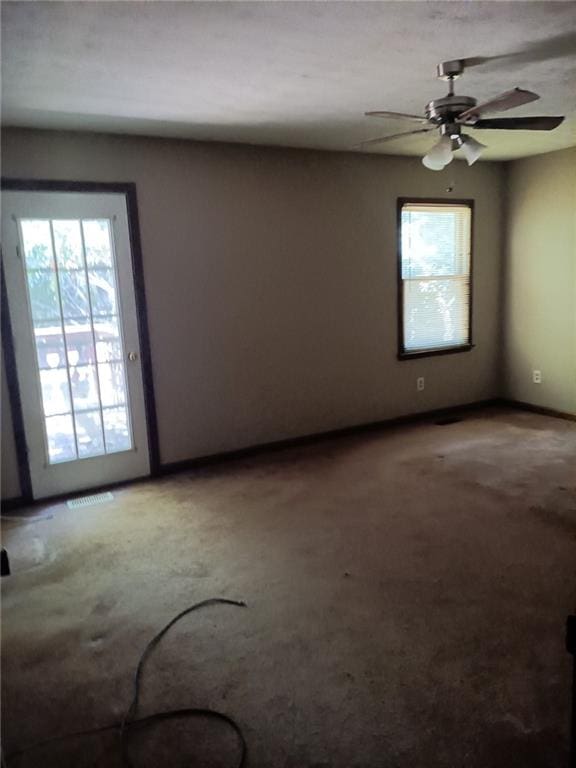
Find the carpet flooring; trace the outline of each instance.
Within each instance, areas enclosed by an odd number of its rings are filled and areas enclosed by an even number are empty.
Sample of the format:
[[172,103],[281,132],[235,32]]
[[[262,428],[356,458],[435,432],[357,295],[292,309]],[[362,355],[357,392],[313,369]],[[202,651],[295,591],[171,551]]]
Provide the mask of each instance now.
[[[147,641],[172,616],[194,602],[215,596],[246,600],[247,607],[211,606],[185,618],[164,638],[144,672],[140,714],[187,706],[213,707],[235,717],[245,731],[251,768],[559,768],[568,765],[571,659],[564,647],[564,618],[576,608],[576,423],[504,408],[470,412],[459,422],[441,425],[426,421],[287,449],[116,489],[112,502],[71,511],[63,503],[34,508],[3,522],[3,539],[11,557],[12,575],[2,580],[3,738],[8,768],[120,766],[117,733],[69,739],[10,758],[13,752],[53,736],[119,721],[130,702],[133,669]],[[238,758],[234,734],[221,723],[197,721],[158,724],[136,736],[130,749],[136,766],[227,768]]]

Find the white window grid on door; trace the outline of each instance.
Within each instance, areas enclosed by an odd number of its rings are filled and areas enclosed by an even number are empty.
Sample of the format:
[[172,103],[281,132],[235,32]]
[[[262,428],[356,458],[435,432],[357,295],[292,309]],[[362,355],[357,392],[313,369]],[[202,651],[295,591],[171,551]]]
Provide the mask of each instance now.
[[[114,245],[113,230],[113,220],[104,218],[46,219],[36,218],[19,218],[18,223],[29,313],[34,341],[36,369],[43,420],[43,430],[47,463],[53,464],[79,460],[133,449],[134,444],[130,410],[118,280],[117,262]],[[62,344],[64,363],[57,362],[56,368],[43,368],[40,363],[40,353],[29,279],[29,272],[53,273],[57,303],[58,317],[50,318],[58,328]],[[24,226],[29,222],[39,223],[46,222],[49,229],[49,267],[29,267]],[[57,247],[54,225],[65,223],[77,226],[80,266],[63,268],[59,263],[60,254]],[[76,317],[65,310],[62,292],[62,273],[75,273],[83,276],[87,306],[87,312]],[[104,266],[95,264],[88,265],[85,224],[105,222],[110,263]],[[53,413],[48,404],[42,381],[42,370],[64,370],[68,405],[66,410]],[[68,417],[71,426],[72,450],[60,457],[51,452],[48,430],[48,419]],[[83,409],[77,406],[77,397],[71,380],[71,369],[93,368],[96,402]],[[94,314],[93,298],[94,274],[105,271],[110,274],[113,297],[113,312],[106,314]],[[96,323],[106,321],[116,325],[118,357],[100,359],[97,336]],[[79,359],[77,350],[70,349],[70,328],[81,328],[80,322],[85,326],[89,326],[91,361],[75,366]],[[104,405],[102,374],[105,366],[109,367],[111,379],[113,367],[119,372],[122,383],[122,401]],[[79,435],[79,417],[96,415],[98,429],[96,445],[81,447]],[[114,430],[106,427],[106,419],[115,412],[123,426],[121,438],[113,443]]]

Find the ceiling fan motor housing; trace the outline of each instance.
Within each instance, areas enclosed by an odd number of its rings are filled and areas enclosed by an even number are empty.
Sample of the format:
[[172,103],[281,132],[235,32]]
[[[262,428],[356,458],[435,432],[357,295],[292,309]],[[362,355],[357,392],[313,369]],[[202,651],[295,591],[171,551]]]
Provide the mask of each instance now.
[[449,96],[434,100],[428,103],[425,109],[426,118],[432,123],[436,125],[442,125],[448,123],[454,123],[459,114],[472,107],[476,106],[477,102],[475,98],[459,95],[447,95]]
[[437,77],[447,81],[456,79],[464,73],[465,64],[464,60],[458,59],[460,60],[451,60],[440,63],[437,67]]

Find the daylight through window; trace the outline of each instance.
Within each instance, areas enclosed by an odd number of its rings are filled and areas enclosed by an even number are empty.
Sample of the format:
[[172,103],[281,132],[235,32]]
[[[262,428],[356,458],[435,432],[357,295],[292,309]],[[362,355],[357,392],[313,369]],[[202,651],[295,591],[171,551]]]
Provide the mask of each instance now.
[[400,356],[441,351],[452,351],[470,346],[471,252],[472,203],[442,203],[402,202],[401,208],[400,246],[401,314]]

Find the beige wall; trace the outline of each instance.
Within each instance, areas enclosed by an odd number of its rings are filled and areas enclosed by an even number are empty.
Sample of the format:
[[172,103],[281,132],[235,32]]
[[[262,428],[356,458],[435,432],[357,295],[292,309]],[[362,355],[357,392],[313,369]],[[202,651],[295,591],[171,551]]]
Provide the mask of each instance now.
[[[6,130],[3,137],[3,174],[12,177],[136,182],[137,188],[162,462],[171,462],[276,440],[492,397],[497,393],[502,186],[502,165],[482,162],[471,168],[457,161],[441,174],[427,171],[416,158],[384,157],[98,135]],[[404,362],[396,361],[396,200],[399,195],[476,199],[475,245],[474,350],[468,353]],[[416,393],[416,377],[426,376],[426,391]]]
[[[507,163],[507,246],[505,318],[505,394],[513,399],[569,413],[576,414],[576,148]],[[532,378],[533,369],[542,371],[542,385],[534,384]]]

